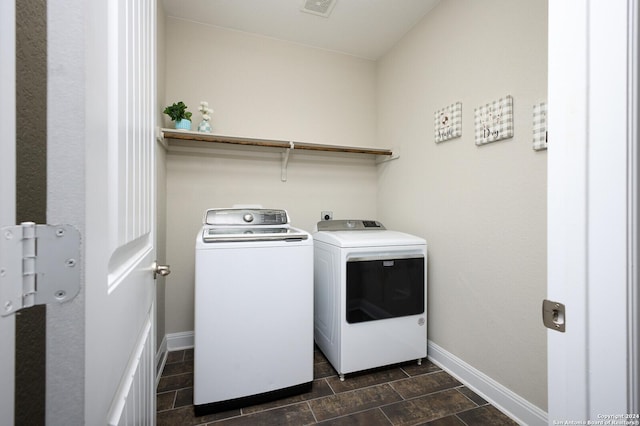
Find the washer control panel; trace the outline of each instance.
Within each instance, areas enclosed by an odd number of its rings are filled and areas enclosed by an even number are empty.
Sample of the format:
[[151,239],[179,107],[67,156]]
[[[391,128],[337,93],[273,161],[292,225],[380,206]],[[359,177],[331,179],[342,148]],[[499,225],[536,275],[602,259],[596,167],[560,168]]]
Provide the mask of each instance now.
[[286,210],[274,209],[263,209],[225,208],[217,208],[215,209],[208,209],[205,213],[203,222],[207,225],[220,226],[284,226],[289,224],[289,217]]

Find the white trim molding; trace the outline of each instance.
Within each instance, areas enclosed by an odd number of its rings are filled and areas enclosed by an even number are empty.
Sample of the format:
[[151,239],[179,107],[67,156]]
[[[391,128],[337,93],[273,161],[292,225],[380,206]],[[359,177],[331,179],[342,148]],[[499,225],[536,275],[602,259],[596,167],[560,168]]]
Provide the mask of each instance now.
[[640,250],[640,240],[638,236],[638,231],[640,224],[640,201],[638,196],[640,184],[639,160],[640,130],[640,56],[638,52],[640,48],[640,2],[634,1],[629,4],[628,69],[628,103],[628,139],[627,143],[629,166],[628,188],[629,210],[629,228],[627,233],[629,250],[627,263],[632,266],[627,268],[628,316],[628,374],[629,380],[628,405],[630,413],[640,413],[640,292],[638,272],[638,262]]
[[155,366],[156,364],[156,390],[160,379],[167,359],[168,354],[167,343],[167,336],[165,335],[162,340],[158,349],[156,353]]
[[167,348],[168,352],[185,349],[189,349],[194,347],[194,331],[186,331],[184,332],[172,333],[166,335]]
[[541,426],[549,424],[547,413],[473,367],[429,340],[428,345],[428,359],[442,368],[476,393],[520,424],[532,426]]
[[193,348],[194,344],[194,331],[186,331],[188,332],[183,332],[167,334],[164,337],[156,353],[156,389],[160,380],[169,352],[174,351]]

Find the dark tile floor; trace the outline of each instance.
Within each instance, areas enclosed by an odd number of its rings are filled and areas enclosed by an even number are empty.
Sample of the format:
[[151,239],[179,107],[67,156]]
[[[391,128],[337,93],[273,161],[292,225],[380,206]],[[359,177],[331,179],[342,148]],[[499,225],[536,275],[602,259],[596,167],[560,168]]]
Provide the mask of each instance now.
[[331,425],[422,425],[445,426],[480,425],[513,425],[517,424],[440,368],[425,359],[420,367],[414,362],[348,375],[344,382],[339,381],[337,374],[320,351],[315,349],[314,380],[312,392],[268,403],[201,417],[193,417],[193,349],[170,352],[157,389],[157,426],[173,425],[296,425],[320,424]]

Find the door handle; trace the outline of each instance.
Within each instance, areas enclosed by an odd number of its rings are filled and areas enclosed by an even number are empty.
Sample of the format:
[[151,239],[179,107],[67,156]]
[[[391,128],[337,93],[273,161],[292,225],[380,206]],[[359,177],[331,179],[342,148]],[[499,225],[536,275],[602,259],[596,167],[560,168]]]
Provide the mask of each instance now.
[[156,260],[153,265],[154,279],[156,279],[158,275],[162,276],[163,277],[168,275],[171,273],[170,266],[171,265],[160,265]]

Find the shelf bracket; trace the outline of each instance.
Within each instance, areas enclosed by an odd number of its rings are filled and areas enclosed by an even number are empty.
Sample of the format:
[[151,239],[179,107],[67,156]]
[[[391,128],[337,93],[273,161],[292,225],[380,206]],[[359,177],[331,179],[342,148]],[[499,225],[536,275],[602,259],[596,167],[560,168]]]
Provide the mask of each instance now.
[[392,149],[392,155],[390,156],[381,157],[376,159],[376,164],[379,164],[391,161],[400,158],[400,149],[396,147]]
[[289,144],[289,148],[286,148],[284,152],[282,152],[281,177],[281,181],[286,183],[287,179],[287,169],[289,158],[289,157],[291,150],[295,149],[295,145],[294,142],[290,141]]
[[166,150],[168,150],[168,143],[164,136],[164,132],[162,128],[158,127],[156,127],[156,141]]

